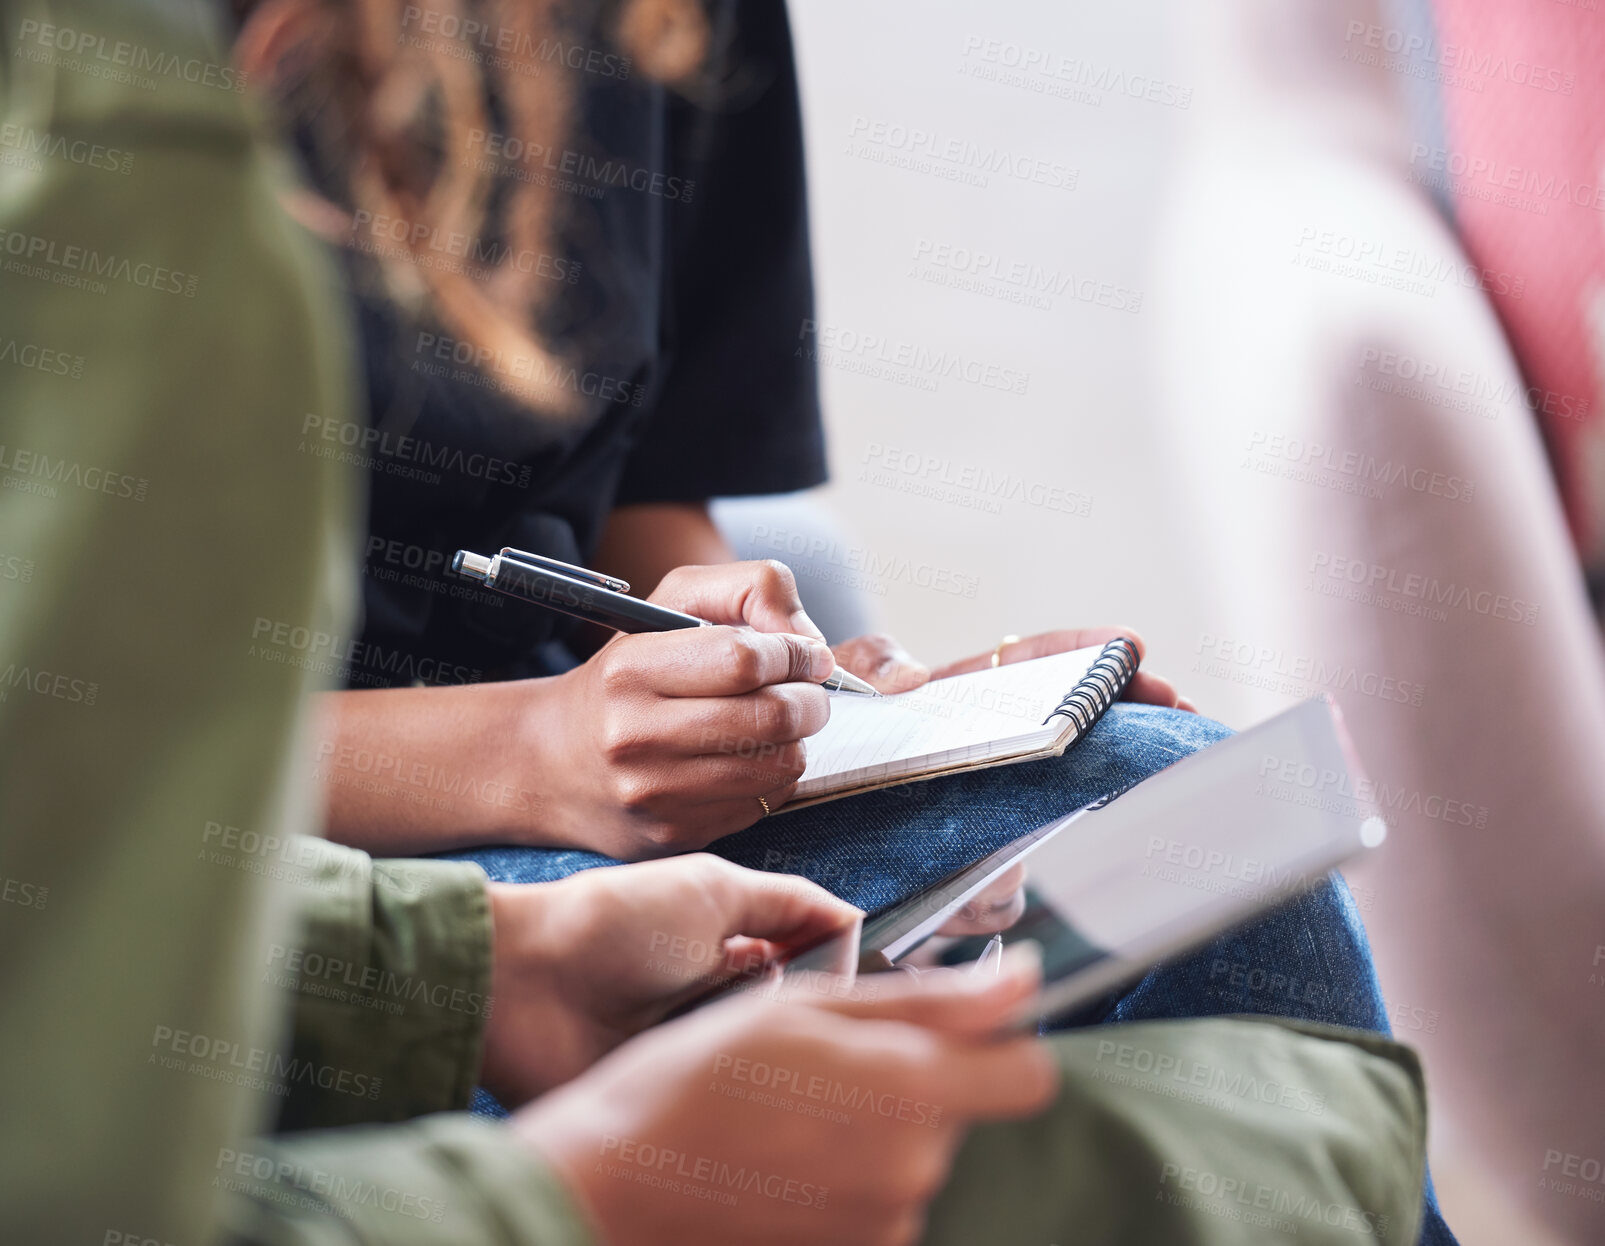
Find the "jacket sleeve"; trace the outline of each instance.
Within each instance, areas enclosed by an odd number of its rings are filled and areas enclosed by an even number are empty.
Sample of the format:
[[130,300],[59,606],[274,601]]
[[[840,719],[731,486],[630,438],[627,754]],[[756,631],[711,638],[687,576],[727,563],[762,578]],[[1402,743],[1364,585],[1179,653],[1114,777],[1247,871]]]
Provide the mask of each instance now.
[[1414,1246],[1422,1218],[1426,1141],[1425,1087],[1416,1053],[1380,1035],[1280,1018],[1256,1016],[1139,1022],[1071,1030],[1051,1038],[1064,1075],[1057,1102],[1031,1120],[980,1125],[970,1133],[958,1155],[951,1179],[932,1205],[923,1246],[957,1246],[978,1241],[1095,1242],[1108,1246],[1185,1242],[1192,1246],[1345,1246],[1350,1243]]
[[[489,1015],[491,931],[484,873],[476,865],[458,862],[373,860],[365,853],[312,838],[301,838],[288,850],[294,866],[297,919],[290,933],[271,934],[260,956],[267,982],[280,991],[291,1018],[290,1056],[293,1069],[313,1071],[289,1080],[279,1114],[278,1129],[293,1130],[394,1121],[466,1107],[481,1063],[483,1028]],[[360,1071],[361,1079],[339,1076],[341,1070]]]
[[[0,184],[0,764],[0,1237],[7,1242],[389,1242],[568,1246],[585,1240],[565,1194],[509,1133],[457,1116],[259,1143],[251,1140],[313,1082],[344,1108],[405,1116],[462,1100],[476,1065],[488,949],[483,883],[461,866],[381,864],[296,837],[316,820],[308,692],[323,682],[322,657],[273,638],[346,633],[355,508],[350,470],[301,444],[307,416],[355,421],[348,337],[326,260],[276,206],[286,169],[258,139],[211,6],[148,0],[28,0],[0,30],[0,143],[9,157]],[[295,972],[306,1040],[343,1053],[340,1064],[295,1057],[271,985],[273,946],[317,951],[404,980],[401,1015],[334,1007],[305,988],[328,983],[302,964]],[[371,1070],[379,1100],[340,1096]]]
[[224,1241],[233,1246],[436,1246],[590,1246],[592,1239],[579,1211],[558,1179],[506,1135],[506,1128],[457,1113],[430,1117],[402,1125],[306,1133],[248,1144],[220,1155],[212,1183],[224,1192]]

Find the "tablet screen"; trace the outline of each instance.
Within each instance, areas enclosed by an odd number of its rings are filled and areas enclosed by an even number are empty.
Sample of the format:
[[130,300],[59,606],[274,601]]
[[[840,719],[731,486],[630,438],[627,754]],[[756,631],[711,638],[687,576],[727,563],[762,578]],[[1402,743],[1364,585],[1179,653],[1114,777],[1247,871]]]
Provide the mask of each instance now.
[[[861,965],[903,963],[992,879],[1020,861],[1027,867],[1029,904],[1003,939],[1035,938],[1044,949],[1044,1012],[1054,1016],[1090,1002],[1170,956],[1181,953],[1325,878],[1342,860],[1381,842],[1386,833],[1332,703],[1318,698],[1177,762],[1104,805],[1084,810],[1035,830],[985,860],[865,922]],[[944,947],[934,958],[943,963],[961,962],[985,944],[972,939]]]

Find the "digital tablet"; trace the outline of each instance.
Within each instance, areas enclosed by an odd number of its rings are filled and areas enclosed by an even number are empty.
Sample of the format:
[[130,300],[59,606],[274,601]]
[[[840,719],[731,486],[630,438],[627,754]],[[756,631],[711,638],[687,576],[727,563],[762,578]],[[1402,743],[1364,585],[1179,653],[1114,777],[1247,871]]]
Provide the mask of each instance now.
[[[832,970],[856,960],[860,973],[899,967],[990,882],[1019,861],[1027,866],[1029,904],[1002,940],[1035,939],[1043,948],[1044,980],[1039,1017],[1053,1018],[1074,1011],[1322,880],[1342,862],[1381,843],[1387,833],[1334,703],[1320,697],[1191,755],[1117,795],[1026,833],[981,861],[868,918],[861,927],[792,954],[781,973]],[[935,959],[948,965],[974,959],[987,937],[948,943]]]

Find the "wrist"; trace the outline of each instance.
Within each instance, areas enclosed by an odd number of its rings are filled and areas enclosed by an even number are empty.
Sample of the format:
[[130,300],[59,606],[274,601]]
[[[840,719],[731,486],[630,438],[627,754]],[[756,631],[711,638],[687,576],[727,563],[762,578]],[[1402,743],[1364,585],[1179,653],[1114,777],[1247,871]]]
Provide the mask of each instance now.
[[558,978],[562,955],[552,944],[549,885],[488,883],[486,889],[491,921],[490,1013],[484,1031],[481,1082],[503,1101],[522,1102],[549,1087],[532,1058],[530,1024],[535,1017],[555,1021],[564,1005]]
[[496,720],[502,725],[496,737],[503,742],[498,773],[501,791],[510,794],[516,815],[503,830],[503,839],[524,846],[567,848],[591,848],[584,836],[585,825],[575,825],[575,802],[566,791],[566,783],[584,771],[585,758],[574,753],[577,717],[570,709],[580,668],[566,673],[507,685],[519,690]]
[[526,990],[553,960],[548,929],[548,884],[525,884],[488,882],[486,886],[492,933],[492,996],[503,997]]
[[556,1000],[555,1006],[568,1003],[567,969],[582,960],[588,946],[607,935],[604,912],[588,893],[583,875],[536,883],[486,883],[493,937],[493,980],[499,972],[510,984],[517,980],[523,989],[537,989]]
[[559,676],[474,684],[472,709],[447,725],[454,738],[453,748],[466,749],[459,769],[463,777],[450,801],[461,842],[510,844],[520,846],[566,846],[555,835],[551,815],[556,804],[551,795],[562,761],[554,752],[551,724]]
[[508,1126],[534,1160],[556,1178],[599,1243],[622,1246],[633,1238],[608,1210],[616,1191],[602,1188],[606,1184],[617,1185],[617,1178],[605,1176],[606,1166],[598,1162],[604,1153],[604,1132],[594,1125],[595,1105],[587,1101],[590,1088],[582,1078],[542,1096],[513,1115]]

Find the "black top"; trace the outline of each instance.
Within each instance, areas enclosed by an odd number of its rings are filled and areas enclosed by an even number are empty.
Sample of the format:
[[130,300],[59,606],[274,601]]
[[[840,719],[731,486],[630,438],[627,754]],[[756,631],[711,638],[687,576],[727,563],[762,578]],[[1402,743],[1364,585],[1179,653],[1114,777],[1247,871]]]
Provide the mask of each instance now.
[[543,266],[560,286],[552,300],[556,338],[575,345],[584,362],[561,382],[583,398],[582,418],[542,418],[498,388],[499,359],[475,368],[470,347],[439,327],[405,320],[383,299],[357,296],[371,412],[364,445],[315,424],[322,445],[367,463],[370,488],[362,643],[353,647],[348,682],[356,688],[541,674],[555,665],[550,642],[568,627],[562,618],[472,586],[449,573],[451,554],[460,547],[488,554],[508,545],[583,564],[593,552],[608,512],[617,505],[781,492],[813,486],[826,478],[815,366],[800,336],[813,311],[800,115],[793,55],[783,0],[723,0],[709,6],[715,45],[698,102],[644,81],[554,66],[576,90],[579,109],[565,174],[557,156],[500,160],[523,175],[567,178],[558,260]]

